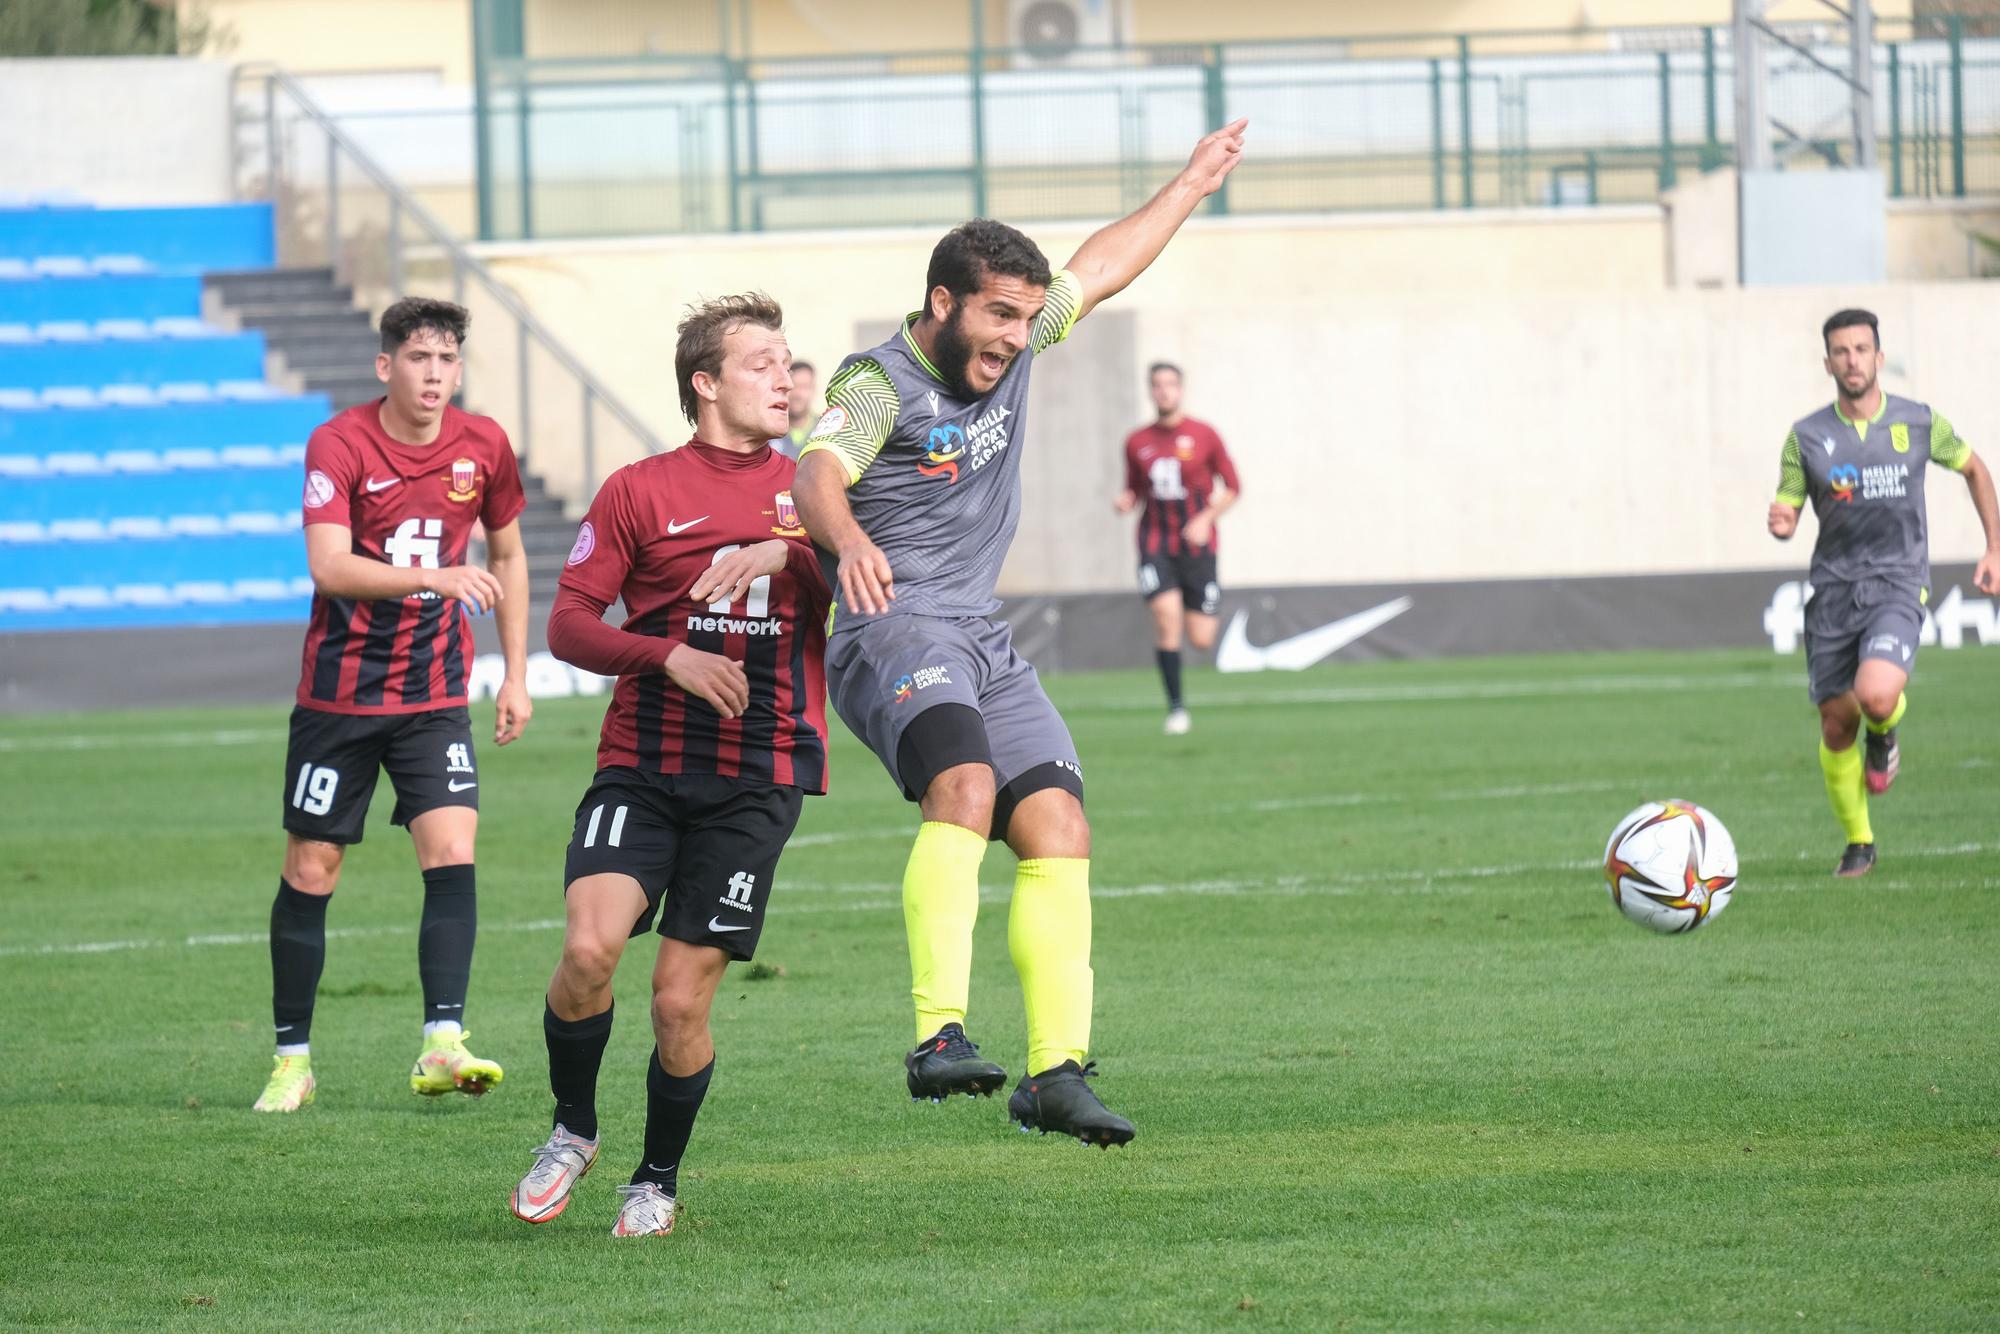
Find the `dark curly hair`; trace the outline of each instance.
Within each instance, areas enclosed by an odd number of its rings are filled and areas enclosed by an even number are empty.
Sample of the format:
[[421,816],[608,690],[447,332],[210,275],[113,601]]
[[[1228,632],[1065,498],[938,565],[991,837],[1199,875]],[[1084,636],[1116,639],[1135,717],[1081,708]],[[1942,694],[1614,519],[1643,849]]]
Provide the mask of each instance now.
[[963,223],[945,235],[934,248],[928,265],[923,310],[930,314],[930,293],[942,285],[958,302],[981,289],[989,275],[1011,276],[1047,288],[1053,277],[1049,261],[1033,241],[1017,229],[995,220],[980,218]]
[[470,316],[466,308],[447,301],[410,296],[395,302],[384,311],[380,321],[381,351],[392,354],[419,331],[428,329],[441,336],[447,336],[462,348],[467,338]]
[[697,372],[720,377],[726,336],[747,325],[783,332],[783,314],[779,303],[760,291],[715,298],[690,307],[677,328],[675,368],[681,408],[689,424],[696,423],[699,400],[691,381]]

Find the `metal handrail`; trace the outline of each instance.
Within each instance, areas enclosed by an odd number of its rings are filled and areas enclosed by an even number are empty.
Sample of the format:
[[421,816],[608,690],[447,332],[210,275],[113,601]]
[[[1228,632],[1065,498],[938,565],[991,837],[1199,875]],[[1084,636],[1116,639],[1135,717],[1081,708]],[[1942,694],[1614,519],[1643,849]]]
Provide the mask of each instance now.
[[263,81],[265,185],[273,201],[278,198],[284,178],[284,154],[280,151],[278,94],[282,92],[296,111],[327,137],[327,261],[338,279],[341,262],[339,220],[338,157],[343,151],[366,179],[384,194],[389,204],[388,257],[391,286],[400,292],[408,248],[402,233],[402,218],[407,217],[420,229],[426,243],[450,261],[455,294],[462,299],[468,275],[514,320],[517,334],[522,455],[532,452],[528,355],[530,339],[575,380],[582,394],[582,431],[586,503],[597,482],[592,411],[599,403],[633,435],[649,454],[663,453],[667,446],[621,399],[594,376],[529,310],[449,228],[365,152],[282,67],[253,63],[236,67],[234,82]]

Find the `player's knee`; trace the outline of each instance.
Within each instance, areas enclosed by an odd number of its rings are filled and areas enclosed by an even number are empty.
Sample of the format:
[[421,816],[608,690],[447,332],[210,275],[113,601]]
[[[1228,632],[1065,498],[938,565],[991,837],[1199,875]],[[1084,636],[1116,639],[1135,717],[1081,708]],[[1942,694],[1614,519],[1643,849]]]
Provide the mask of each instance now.
[[426,860],[429,866],[453,866],[472,864],[475,859],[475,838],[470,834],[453,834],[429,843]]
[[565,939],[561,963],[569,981],[577,989],[595,989],[608,984],[614,973],[622,951],[622,942],[607,941],[593,936],[573,936]]
[[1217,636],[1214,624],[1210,622],[1202,625],[1190,625],[1188,632],[1188,640],[1195,649],[1205,652],[1214,648]]
[[1877,685],[1857,687],[1856,696],[1861,709],[1869,718],[1878,722],[1889,717],[1894,711],[1902,692],[1900,687],[1888,688]]
[[1821,715],[1822,740],[1830,750],[1843,750],[1854,744],[1859,728],[1859,713],[1849,709],[1823,709]]
[[340,875],[343,849],[339,845],[304,841],[296,841],[288,848],[284,866],[284,880],[300,893],[317,896],[331,895],[334,891]]
[[655,991],[652,1000],[651,1017],[656,1039],[663,1050],[673,1049],[681,1042],[706,1028],[709,1011],[708,996],[697,991],[670,985]]
[[992,770],[986,764],[963,764],[946,770],[933,778],[925,791],[921,804],[925,820],[943,821],[978,830],[990,828],[996,793]]

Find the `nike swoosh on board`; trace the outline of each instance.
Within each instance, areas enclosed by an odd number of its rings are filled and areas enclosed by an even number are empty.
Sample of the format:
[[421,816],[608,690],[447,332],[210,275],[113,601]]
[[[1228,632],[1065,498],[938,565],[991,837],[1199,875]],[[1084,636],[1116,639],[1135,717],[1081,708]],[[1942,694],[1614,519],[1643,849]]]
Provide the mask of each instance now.
[[741,931],[749,929],[747,924],[723,924],[718,917],[712,917],[709,927],[712,932],[728,932]]
[[1247,611],[1239,609],[1226,629],[1216,655],[1216,666],[1220,672],[1245,672],[1271,669],[1296,671],[1310,667],[1408,610],[1412,603],[1409,597],[1401,597],[1263,647],[1250,644],[1247,634]]

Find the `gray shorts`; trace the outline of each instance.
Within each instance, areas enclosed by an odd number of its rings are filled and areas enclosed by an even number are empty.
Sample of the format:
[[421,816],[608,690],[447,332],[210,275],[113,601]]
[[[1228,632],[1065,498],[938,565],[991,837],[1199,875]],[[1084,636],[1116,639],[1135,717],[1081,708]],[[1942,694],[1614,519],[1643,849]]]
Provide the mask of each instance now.
[[998,790],[1044,765],[1058,765],[1081,782],[1080,762],[1068,729],[1041,686],[1035,668],[1013,650],[1009,626],[986,618],[946,618],[906,614],[882,617],[833,634],[825,658],[830,701],[850,730],[874,752],[911,801],[921,797],[899,771],[899,754],[904,732],[922,712],[950,703],[975,709],[983,725]]
[[1915,585],[1887,580],[1869,580],[1855,583],[1815,586],[1805,606],[1804,619],[1810,694],[1815,705],[1852,690],[1860,663],[1871,658],[1888,662],[1908,673],[1913,673],[1923,620],[1922,593]]

